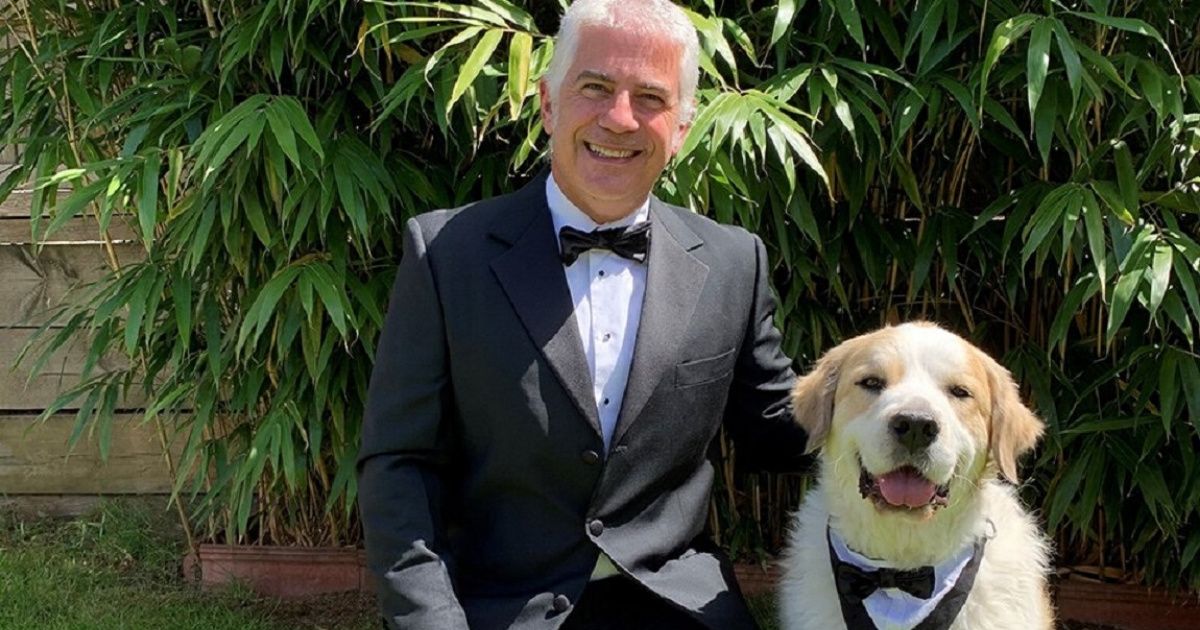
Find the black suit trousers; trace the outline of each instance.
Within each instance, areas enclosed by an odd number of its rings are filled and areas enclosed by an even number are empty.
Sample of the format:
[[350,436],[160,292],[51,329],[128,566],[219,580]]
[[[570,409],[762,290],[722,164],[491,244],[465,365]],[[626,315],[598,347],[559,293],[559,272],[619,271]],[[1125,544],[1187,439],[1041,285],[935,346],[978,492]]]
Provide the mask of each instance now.
[[560,630],[704,630],[705,626],[685,612],[632,581],[622,576],[616,576],[588,583],[582,595]]

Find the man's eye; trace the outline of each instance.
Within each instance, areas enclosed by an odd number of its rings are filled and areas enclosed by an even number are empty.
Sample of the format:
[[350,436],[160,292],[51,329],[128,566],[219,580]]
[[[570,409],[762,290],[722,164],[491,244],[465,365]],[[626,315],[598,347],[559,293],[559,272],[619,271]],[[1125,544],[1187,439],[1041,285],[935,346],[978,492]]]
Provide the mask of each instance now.
[[581,86],[581,90],[586,92],[595,93],[604,93],[608,90],[602,84],[596,83],[586,83]]
[[881,378],[874,376],[869,376],[859,381],[857,385],[871,392],[881,392],[886,386],[886,382]]

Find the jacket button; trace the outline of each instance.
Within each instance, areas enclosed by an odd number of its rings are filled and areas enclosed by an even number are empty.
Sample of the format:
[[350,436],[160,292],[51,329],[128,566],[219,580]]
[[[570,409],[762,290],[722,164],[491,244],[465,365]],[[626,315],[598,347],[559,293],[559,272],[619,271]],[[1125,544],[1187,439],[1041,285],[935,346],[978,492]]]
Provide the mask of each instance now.
[[581,454],[581,458],[584,463],[590,466],[597,464],[600,460],[600,456],[596,451],[592,450],[586,450]]
[[552,601],[552,605],[555,612],[560,613],[567,611],[571,606],[569,598],[565,595],[559,594],[554,597]]
[[599,519],[590,521],[588,525],[588,529],[589,533],[593,536],[599,536],[603,533],[604,529],[604,525]]

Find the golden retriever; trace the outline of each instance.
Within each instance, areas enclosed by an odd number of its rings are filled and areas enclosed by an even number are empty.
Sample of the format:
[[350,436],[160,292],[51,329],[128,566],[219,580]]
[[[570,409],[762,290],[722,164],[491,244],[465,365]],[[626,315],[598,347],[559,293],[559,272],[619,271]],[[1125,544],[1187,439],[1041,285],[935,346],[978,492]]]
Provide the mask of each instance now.
[[818,484],[808,492],[792,524],[779,591],[783,630],[936,630],[1041,630],[1053,627],[1053,613],[1047,592],[1048,542],[1021,505],[1011,482],[1016,482],[1018,456],[1033,448],[1043,431],[1042,422],[1022,404],[1011,375],[993,359],[958,336],[930,323],[913,323],[885,328],[847,341],[830,350],[794,387],[794,416],[810,432],[809,450],[821,449]]

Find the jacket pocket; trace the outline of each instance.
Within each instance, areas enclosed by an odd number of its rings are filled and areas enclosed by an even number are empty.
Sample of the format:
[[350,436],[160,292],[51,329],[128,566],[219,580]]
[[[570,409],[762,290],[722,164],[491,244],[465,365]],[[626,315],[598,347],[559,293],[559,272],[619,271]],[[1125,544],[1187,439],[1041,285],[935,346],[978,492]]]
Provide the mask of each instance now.
[[735,360],[735,350],[731,349],[715,356],[687,361],[677,364],[675,370],[675,384],[677,388],[699,385],[719,380],[731,373]]

